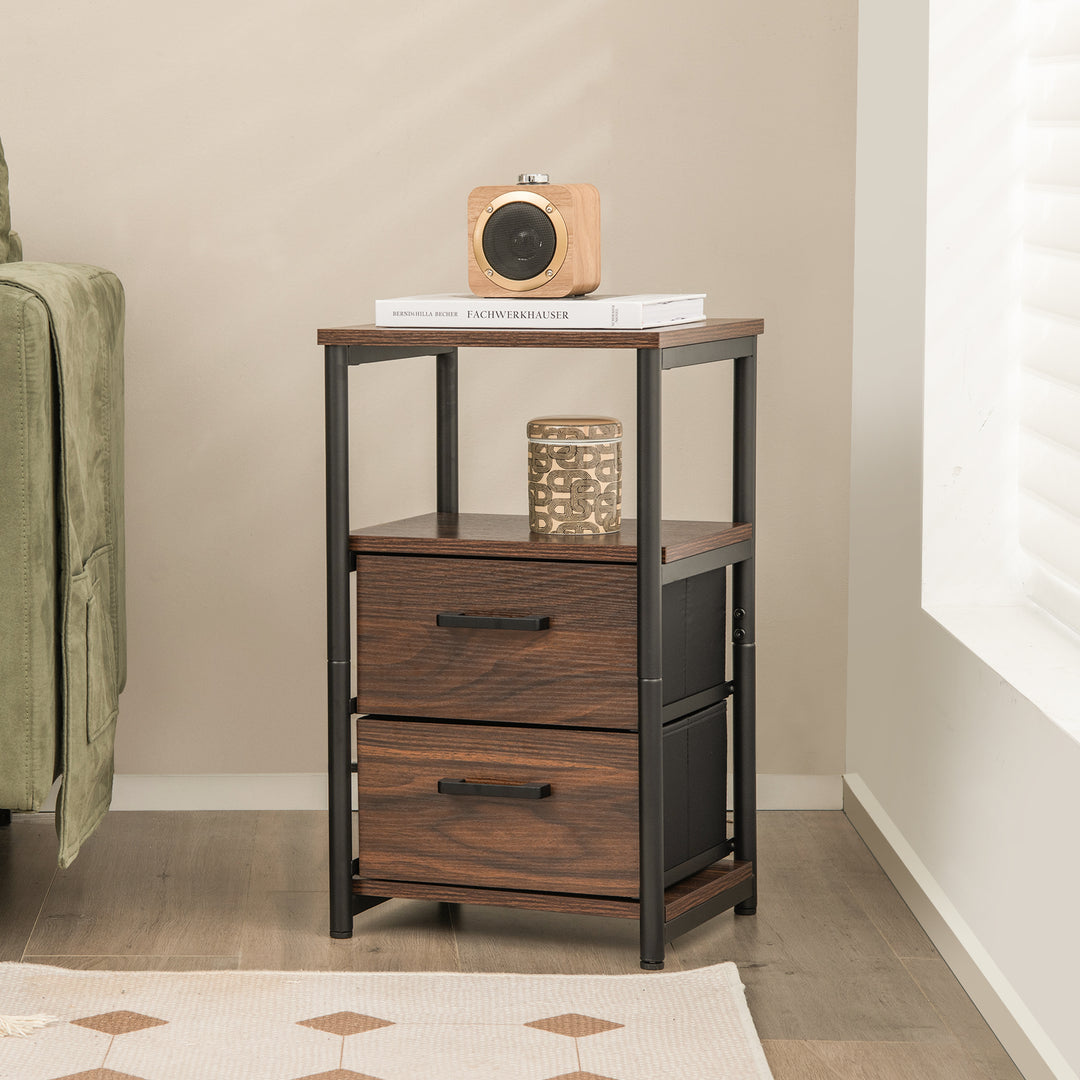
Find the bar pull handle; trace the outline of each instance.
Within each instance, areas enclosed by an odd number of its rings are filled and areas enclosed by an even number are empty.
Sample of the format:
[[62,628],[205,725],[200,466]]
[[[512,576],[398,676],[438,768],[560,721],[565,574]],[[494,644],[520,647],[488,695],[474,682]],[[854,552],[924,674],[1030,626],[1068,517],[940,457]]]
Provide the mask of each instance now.
[[519,616],[473,615],[454,612],[443,612],[436,615],[436,625],[440,627],[448,627],[480,629],[539,631],[550,629],[550,617],[533,615]]
[[551,785],[547,783],[520,783],[504,780],[444,778],[438,781],[437,789],[440,794],[536,799],[551,797]]

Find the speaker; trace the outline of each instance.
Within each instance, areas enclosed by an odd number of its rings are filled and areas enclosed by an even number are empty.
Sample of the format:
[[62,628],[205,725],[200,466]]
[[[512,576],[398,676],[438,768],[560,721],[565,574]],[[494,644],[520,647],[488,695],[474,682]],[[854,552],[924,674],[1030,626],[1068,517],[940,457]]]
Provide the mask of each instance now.
[[468,275],[470,291],[482,297],[560,297],[585,294],[596,289],[600,281],[600,203],[598,190],[591,184],[550,185],[546,174],[522,174],[515,186],[488,186],[475,188],[468,197]]

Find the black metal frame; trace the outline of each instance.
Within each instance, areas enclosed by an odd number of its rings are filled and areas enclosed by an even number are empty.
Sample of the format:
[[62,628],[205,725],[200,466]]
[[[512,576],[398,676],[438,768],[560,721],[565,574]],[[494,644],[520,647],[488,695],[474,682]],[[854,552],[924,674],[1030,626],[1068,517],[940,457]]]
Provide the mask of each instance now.
[[[733,906],[738,915],[756,911],[756,876],[665,924],[664,893],[662,729],[663,722],[661,590],[665,577],[661,561],[661,374],[664,369],[728,360],[734,360],[732,519],[754,524],[756,457],[756,336],[672,347],[637,349],[637,539],[640,879],[639,918],[641,967],[649,970],[663,968],[665,941]],[[349,479],[348,368],[356,365],[417,356],[436,356],[436,436],[437,510],[443,513],[458,513],[458,361],[456,348],[329,345],[325,346],[329,843],[330,849],[330,936],[350,938],[354,915],[386,899],[355,895],[352,890],[355,863],[352,847],[352,736],[350,579],[355,564],[349,548]],[[754,535],[719,563],[732,566],[732,586],[734,834],[732,843],[735,859],[756,864],[755,665],[755,621]]]

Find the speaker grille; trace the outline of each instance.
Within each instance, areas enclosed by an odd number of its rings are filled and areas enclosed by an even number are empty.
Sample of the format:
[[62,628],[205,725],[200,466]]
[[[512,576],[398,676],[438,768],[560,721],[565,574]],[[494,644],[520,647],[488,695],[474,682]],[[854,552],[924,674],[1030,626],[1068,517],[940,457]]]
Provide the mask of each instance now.
[[482,239],[483,252],[493,270],[504,277],[516,281],[526,280],[543,273],[554,257],[556,245],[556,231],[546,212],[529,202],[519,201],[506,204],[493,212],[485,223]]

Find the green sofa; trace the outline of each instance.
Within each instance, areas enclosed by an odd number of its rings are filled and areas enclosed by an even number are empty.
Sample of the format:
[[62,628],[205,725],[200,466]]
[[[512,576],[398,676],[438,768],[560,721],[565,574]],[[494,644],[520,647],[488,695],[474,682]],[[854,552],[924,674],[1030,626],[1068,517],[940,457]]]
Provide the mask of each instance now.
[[22,246],[10,227],[7,165],[0,145],[0,810],[37,811],[60,776],[56,807],[59,865],[68,866],[109,808],[112,792],[114,736],[120,692],[126,679],[123,447],[123,364],[124,292],[116,275],[93,266],[22,261]]

